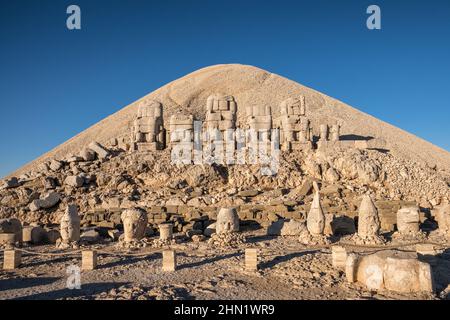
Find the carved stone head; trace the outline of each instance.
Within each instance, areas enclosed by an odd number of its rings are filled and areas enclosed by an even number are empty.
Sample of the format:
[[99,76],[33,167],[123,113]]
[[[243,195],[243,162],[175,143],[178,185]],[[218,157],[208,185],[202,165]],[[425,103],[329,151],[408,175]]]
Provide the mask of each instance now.
[[68,205],[67,209],[61,219],[60,224],[60,233],[62,242],[67,244],[73,242],[79,241],[80,237],[80,218],[78,215],[77,205]]
[[217,234],[237,232],[239,231],[239,217],[235,208],[221,208],[217,216],[216,228],[216,232]]
[[124,242],[130,242],[134,240],[141,240],[145,236],[145,232],[148,221],[147,214],[145,210],[138,208],[134,208],[132,209],[128,209],[122,212],[121,219],[123,224],[124,232]]

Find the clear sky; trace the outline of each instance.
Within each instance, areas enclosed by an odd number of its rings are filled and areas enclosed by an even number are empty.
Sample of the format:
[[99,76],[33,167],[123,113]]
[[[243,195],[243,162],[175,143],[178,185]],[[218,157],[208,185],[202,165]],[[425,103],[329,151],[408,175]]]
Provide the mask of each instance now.
[[[296,1],[230,0],[164,0],[158,1],[126,0],[0,0],[0,177],[5,175],[63,142],[107,116],[166,83],[205,66],[224,63],[250,64],[284,76],[336,98],[374,116],[406,130],[450,151],[450,1],[424,1],[404,0],[378,1],[324,0]],[[366,8],[373,3],[379,5],[382,13],[382,29],[370,31],[366,26]],[[71,31],[66,28],[66,9],[71,3],[81,7],[81,30]]]

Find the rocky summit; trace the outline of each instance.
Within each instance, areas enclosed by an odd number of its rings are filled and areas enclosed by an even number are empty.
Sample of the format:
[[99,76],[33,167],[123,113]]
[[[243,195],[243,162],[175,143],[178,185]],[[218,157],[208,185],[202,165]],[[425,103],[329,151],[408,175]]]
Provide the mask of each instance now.
[[[450,261],[448,256],[450,221],[450,153],[423,140],[334,99],[282,77],[251,66],[239,65],[217,65],[202,69],[170,83],[108,117],[8,176],[0,185],[0,243],[5,249],[5,268],[19,269],[19,274],[33,273],[32,261],[40,256],[21,257],[22,248],[46,254],[49,264],[37,267],[43,274],[52,272],[51,254],[82,251],[83,267],[94,271],[88,275],[89,281],[98,283],[110,276],[135,286],[100,287],[80,298],[117,299],[127,297],[139,299],[225,298],[327,298],[331,299],[358,298],[376,295],[380,298],[444,298],[448,296]],[[139,276],[145,268],[160,268],[150,257],[126,274],[114,254],[126,259],[130,250],[138,254],[151,256],[153,250],[162,250],[163,269],[144,279]],[[20,289],[0,292],[0,297],[18,297]],[[49,285],[36,288],[37,295],[52,291],[56,287]],[[273,256],[304,252],[278,262]],[[99,263],[111,265],[101,274],[94,274]],[[166,279],[164,272],[177,272],[178,279]],[[401,247],[414,251],[408,255],[398,252]],[[403,279],[395,270],[403,270]],[[294,286],[287,291],[286,282]],[[72,298],[68,294],[57,298]],[[230,296],[231,286],[236,292]]]

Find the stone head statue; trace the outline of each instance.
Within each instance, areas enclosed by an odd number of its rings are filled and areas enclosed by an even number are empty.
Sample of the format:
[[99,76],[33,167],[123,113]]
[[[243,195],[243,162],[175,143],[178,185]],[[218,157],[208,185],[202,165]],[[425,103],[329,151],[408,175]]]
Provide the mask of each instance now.
[[217,234],[237,232],[239,231],[239,217],[235,208],[221,208],[217,216],[216,227],[216,232]]
[[124,211],[121,215],[121,219],[123,224],[124,230],[124,242],[130,242],[134,240],[141,240],[145,236],[145,232],[148,221],[147,214],[145,210],[138,208],[134,208],[132,209],[128,209]]
[[320,200],[319,186],[315,180],[313,183],[314,192],[314,196],[312,204],[309,212],[307,218],[307,228],[311,235],[321,235],[324,233],[325,223],[325,217]]
[[381,227],[377,209],[370,195],[364,195],[359,209],[358,224],[358,235],[365,237],[378,235]]
[[60,232],[62,243],[69,244],[67,243],[75,242],[79,241],[80,237],[80,218],[78,214],[77,206],[72,204],[67,206],[67,208],[64,214],[61,219],[60,224]]
[[145,99],[145,100],[139,103],[138,110],[138,118],[148,117],[153,118],[158,118],[162,116],[162,104],[157,101],[149,99]]

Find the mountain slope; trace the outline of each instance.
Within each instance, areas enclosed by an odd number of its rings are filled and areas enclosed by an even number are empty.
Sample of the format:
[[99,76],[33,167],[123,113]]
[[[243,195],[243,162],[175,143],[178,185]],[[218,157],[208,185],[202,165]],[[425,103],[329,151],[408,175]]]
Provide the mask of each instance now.
[[[316,135],[320,123],[339,123],[341,127],[341,134],[365,137],[373,137],[383,139],[386,143],[386,148],[393,154],[407,159],[426,163],[431,166],[436,166],[440,169],[450,171],[450,153],[411,134],[353,108],[339,101],[290,80],[252,66],[232,64],[233,65],[217,65],[201,69],[172,82],[164,86],[144,97],[158,100],[163,104],[166,127],[170,115],[177,112],[192,113],[199,119],[204,119],[206,99],[209,95],[217,92],[235,96],[238,106],[238,122],[243,120],[245,112],[244,106],[253,105],[262,107],[271,105],[275,118],[279,112],[279,106],[282,101],[290,97],[305,95],[307,106],[307,115],[311,120]],[[62,158],[69,154],[77,154],[81,149],[92,141],[104,143],[111,139],[128,134],[130,122],[133,118],[137,110],[138,100],[101,121],[11,174],[16,176],[34,169],[40,164],[53,158]]]

